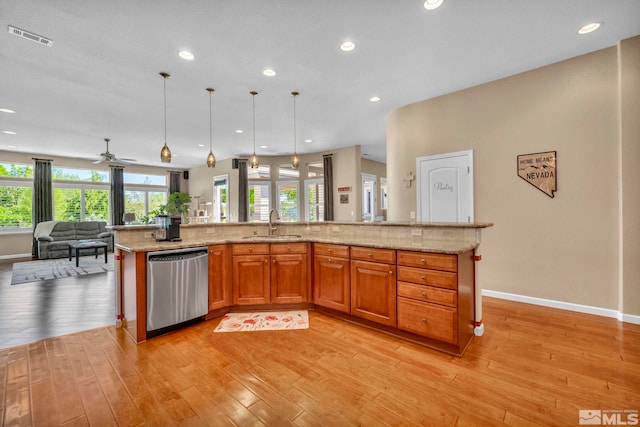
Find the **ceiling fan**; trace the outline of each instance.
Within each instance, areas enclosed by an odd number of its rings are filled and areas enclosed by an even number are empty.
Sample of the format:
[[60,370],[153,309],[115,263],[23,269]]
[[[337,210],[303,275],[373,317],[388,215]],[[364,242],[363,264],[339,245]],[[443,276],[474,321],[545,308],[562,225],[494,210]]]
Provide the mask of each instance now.
[[129,164],[136,161],[136,159],[124,158],[118,158],[113,154],[109,152],[109,143],[110,139],[105,137],[106,147],[106,151],[98,155],[102,158],[92,163],[97,164],[105,162],[108,162],[124,164]]

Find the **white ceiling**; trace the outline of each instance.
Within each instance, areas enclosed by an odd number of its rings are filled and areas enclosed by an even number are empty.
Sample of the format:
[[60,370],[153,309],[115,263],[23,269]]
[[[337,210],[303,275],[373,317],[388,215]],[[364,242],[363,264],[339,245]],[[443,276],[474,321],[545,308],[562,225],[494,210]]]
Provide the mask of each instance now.
[[[0,150],[95,159],[104,149],[103,137],[111,138],[110,151],[119,157],[136,158],[139,164],[160,166],[159,153],[163,143],[163,82],[158,73],[164,71],[172,74],[167,83],[167,139],[174,156],[170,168],[186,169],[204,164],[209,150],[209,103],[206,87],[216,88],[213,97],[214,152],[219,160],[252,153],[252,90],[256,90],[256,140],[258,156],[288,154],[293,150],[293,106],[290,91],[300,91],[297,103],[298,153],[318,152],[359,144],[366,157],[385,162],[385,116],[400,106],[522,72],[616,44],[620,40],[640,34],[640,0],[448,0],[436,11],[425,11],[422,0],[153,0],[0,0],[0,107],[15,110],[15,114],[0,113],[0,131],[14,131],[16,135],[0,134]],[[8,34],[9,24],[54,40],[51,48]],[[577,28],[592,21],[604,22],[600,30],[585,36],[576,35]],[[349,38],[358,45],[350,54],[339,51],[339,44]],[[176,55],[184,48],[193,52],[197,58],[189,63]],[[262,75],[263,68],[274,68],[278,75],[270,78]],[[373,94],[382,97],[378,104],[368,101]]]

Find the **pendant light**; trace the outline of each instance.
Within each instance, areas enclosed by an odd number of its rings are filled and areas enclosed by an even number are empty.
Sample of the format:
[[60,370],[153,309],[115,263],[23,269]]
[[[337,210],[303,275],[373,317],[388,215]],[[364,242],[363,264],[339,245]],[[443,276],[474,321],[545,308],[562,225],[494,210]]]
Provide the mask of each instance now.
[[158,73],[163,77],[164,89],[164,145],[161,150],[160,157],[162,163],[171,163],[171,152],[167,144],[167,131],[166,122],[167,124],[166,115],[166,79],[171,76],[165,72]]
[[259,162],[258,158],[256,154],[255,133],[255,97],[258,93],[254,91],[251,91],[250,94],[252,95],[253,107],[253,153],[250,159],[250,162],[251,168],[255,169],[259,167]]
[[205,89],[209,92],[209,108],[210,112],[209,116],[210,120],[210,152],[208,156],[206,161],[207,167],[211,168],[215,167],[216,161],[215,157],[212,150],[212,115],[211,96],[213,91],[214,93],[214,88],[209,88]]
[[294,151],[292,156],[291,163],[292,168],[297,170],[299,167],[299,159],[297,153],[296,129],[296,97],[300,94],[296,90],[290,93],[293,97],[293,131]]

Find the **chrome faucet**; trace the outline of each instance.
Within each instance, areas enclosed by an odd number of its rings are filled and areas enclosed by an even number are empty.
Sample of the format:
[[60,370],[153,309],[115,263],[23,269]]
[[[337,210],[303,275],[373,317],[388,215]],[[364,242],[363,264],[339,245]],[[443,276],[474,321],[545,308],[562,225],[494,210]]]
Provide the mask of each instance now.
[[[276,209],[271,209],[269,216],[269,235],[271,236],[277,229],[277,221],[280,221],[280,217]],[[273,218],[273,214],[275,214],[275,220],[271,219]]]

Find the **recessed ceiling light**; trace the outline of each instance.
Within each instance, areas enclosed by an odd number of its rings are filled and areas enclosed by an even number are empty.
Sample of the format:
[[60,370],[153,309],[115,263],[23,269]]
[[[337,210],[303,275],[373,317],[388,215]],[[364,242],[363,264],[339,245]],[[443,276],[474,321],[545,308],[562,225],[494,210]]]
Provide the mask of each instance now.
[[314,142],[310,139],[307,139],[303,142],[308,143]]
[[10,131],[5,131],[7,130],[1,132],[4,134],[12,135],[16,135],[16,132]]
[[441,6],[443,2],[443,0],[425,0],[424,4],[424,8],[428,10],[433,10]]
[[270,68],[267,68],[263,70],[263,75],[270,77],[272,77],[276,75],[276,71],[275,70]]
[[195,58],[194,54],[188,51],[184,50],[178,52],[179,55],[182,59],[190,61],[194,59]]
[[348,52],[354,50],[356,46],[354,42],[350,41],[345,41],[340,45],[340,49],[345,52]]
[[382,99],[378,96],[373,96],[369,99],[370,101],[371,102],[378,102]]
[[16,112],[13,110],[4,108],[0,108],[0,112],[9,113],[9,114],[13,114]]
[[234,131],[236,132],[234,133],[241,134],[244,132],[242,129],[238,129]]
[[260,145],[260,148],[265,149],[269,148],[268,147],[267,145]]
[[13,145],[8,145],[7,148],[12,149],[14,149],[18,147],[14,145]]
[[577,33],[581,35],[587,34],[592,32],[596,30],[600,27],[602,23],[600,22],[593,22],[583,26],[579,29]]
[[198,147],[205,147],[205,145],[203,144],[198,144]]

